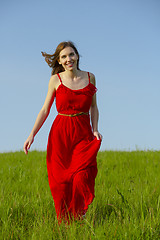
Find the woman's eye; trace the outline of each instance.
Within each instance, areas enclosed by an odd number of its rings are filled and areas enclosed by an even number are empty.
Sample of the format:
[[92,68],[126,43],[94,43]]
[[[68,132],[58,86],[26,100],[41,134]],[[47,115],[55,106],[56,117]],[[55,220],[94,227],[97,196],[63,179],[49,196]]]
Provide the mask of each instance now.
[[63,55],[62,58],[65,58],[65,55]]
[[74,56],[74,53],[71,53],[70,56]]

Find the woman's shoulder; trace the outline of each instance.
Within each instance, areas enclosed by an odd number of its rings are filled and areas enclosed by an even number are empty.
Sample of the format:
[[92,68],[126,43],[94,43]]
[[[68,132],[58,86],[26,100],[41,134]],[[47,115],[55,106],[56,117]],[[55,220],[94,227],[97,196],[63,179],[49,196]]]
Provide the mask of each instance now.
[[93,73],[89,72],[90,78],[90,82],[95,85],[96,81],[95,79],[95,75]]
[[56,89],[59,83],[59,79],[57,75],[58,74],[55,74],[51,76],[49,82],[50,87],[51,86],[55,89]]
[[52,84],[57,84],[59,78],[58,78],[57,74],[55,74],[50,77],[50,82],[54,83]]
[[95,75],[93,73],[86,71],[82,71],[84,76],[88,75],[89,72],[90,80],[93,84],[95,81]]

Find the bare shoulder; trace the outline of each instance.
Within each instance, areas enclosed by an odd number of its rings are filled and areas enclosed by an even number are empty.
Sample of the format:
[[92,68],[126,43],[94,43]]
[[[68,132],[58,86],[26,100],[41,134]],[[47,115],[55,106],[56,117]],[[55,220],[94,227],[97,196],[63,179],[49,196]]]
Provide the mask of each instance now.
[[96,85],[95,75],[93,73],[89,72],[90,78],[90,82],[94,85]]
[[53,89],[54,90],[56,90],[58,85],[59,85],[59,79],[57,75],[58,74],[53,74],[55,75],[52,75],[49,81],[49,87]]

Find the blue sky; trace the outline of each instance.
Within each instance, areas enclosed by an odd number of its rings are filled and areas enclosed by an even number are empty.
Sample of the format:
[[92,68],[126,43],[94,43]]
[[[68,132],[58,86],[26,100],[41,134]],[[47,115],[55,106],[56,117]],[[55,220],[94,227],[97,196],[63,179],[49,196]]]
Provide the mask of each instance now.
[[[1,108],[0,141],[0,152],[17,151],[22,150],[24,142],[28,137],[46,97],[51,71],[41,55],[41,50],[52,54],[60,42],[70,40],[74,42],[81,56],[80,66],[82,70],[94,73],[96,77],[97,93],[97,100],[99,111],[99,130],[103,137],[103,141],[100,150],[160,150],[160,113],[159,109],[160,95],[160,1],[156,0],[108,0],[55,1],[15,1],[7,0],[0,3],[0,56],[0,104]],[[36,136],[31,150],[46,150],[49,131],[57,113],[54,102],[48,118]]]

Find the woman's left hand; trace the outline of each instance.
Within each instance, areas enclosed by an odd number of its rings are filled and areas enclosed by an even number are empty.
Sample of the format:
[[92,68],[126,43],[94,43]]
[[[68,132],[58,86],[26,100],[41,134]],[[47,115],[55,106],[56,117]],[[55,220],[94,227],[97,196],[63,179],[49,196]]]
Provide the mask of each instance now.
[[101,141],[103,137],[98,131],[94,131],[93,134],[96,138],[97,136],[97,140],[101,139]]

